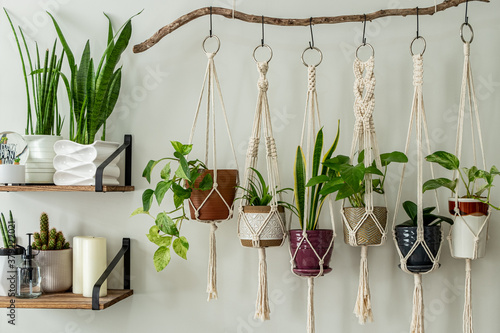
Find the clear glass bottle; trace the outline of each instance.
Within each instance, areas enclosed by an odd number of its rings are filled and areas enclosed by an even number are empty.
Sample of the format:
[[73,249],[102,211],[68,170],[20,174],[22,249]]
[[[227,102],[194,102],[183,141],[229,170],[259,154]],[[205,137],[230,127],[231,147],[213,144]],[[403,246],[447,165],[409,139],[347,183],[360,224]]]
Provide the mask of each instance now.
[[40,268],[32,253],[31,238],[32,234],[28,233],[29,244],[27,248],[24,252],[22,261],[20,263],[17,268],[17,284],[16,297],[21,298],[37,298],[42,294]]

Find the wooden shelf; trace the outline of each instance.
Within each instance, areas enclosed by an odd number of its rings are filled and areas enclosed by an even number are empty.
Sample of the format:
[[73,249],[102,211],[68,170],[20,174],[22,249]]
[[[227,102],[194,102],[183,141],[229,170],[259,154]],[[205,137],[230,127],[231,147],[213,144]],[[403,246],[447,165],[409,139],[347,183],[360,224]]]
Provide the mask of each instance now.
[[[16,308],[47,309],[92,309],[92,297],[83,297],[82,295],[74,294],[70,292],[65,293],[59,293],[45,294],[35,299],[28,299],[14,298]],[[109,289],[107,296],[99,298],[99,309],[102,310],[107,308],[127,298],[133,294],[133,290],[130,289],[120,290]],[[11,298],[3,295],[0,299],[0,308],[6,308],[11,304],[10,302]]]
[[[25,184],[27,185],[1,186],[0,187],[0,192],[95,192],[96,190],[95,186],[69,186],[47,185],[35,185]],[[133,186],[113,186],[103,185],[103,192],[129,192],[134,191],[135,187]]]

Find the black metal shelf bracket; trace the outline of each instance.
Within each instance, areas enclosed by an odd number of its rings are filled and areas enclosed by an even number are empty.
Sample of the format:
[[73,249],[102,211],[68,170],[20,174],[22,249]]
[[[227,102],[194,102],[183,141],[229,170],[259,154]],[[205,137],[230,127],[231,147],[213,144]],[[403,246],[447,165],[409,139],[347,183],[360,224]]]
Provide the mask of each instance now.
[[132,158],[132,135],[128,134],[124,134],[124,143],[112,154],[104,161],[99,165],[96,171],[95,180],[95,192],[103,192],[103,176],[105,167],[109,165],[119,154],[125,150],[125,186],[131,186]]
[[94,285],[92,295],[92,310],[100,310],[99,303],[99,295],[101,287],[104,282],[108,277],[122,257],[125,259],[123,264],[124,268],[124,289],[130,289],[130,243],[130,238],[123,238],[122,242],[122,246],[118,253]]

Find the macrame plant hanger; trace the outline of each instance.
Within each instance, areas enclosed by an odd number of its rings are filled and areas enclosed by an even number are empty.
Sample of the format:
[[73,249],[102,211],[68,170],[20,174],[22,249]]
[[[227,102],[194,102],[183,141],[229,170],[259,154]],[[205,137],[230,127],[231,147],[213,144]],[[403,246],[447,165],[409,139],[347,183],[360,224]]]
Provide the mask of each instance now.
[[[253,169],[257,168],[259,145],[262,130],[265,138],[266,152],[267,183],[272,196],[269,213],[246,213],[243,208],[250,204],[245,197],[240,200],[238,227],[238,236],[242,239],[250,236],[253,248],[259,248],[259,285],[257,295],[255,314],[255,319],[270,320],[270,310],[268,296],[266,250],[266,241],[270,238],[278,239],[280,247],[286,238],[286,231],[284,213],[280,213],[278,204],[281,200],[281,194],[276,190],[280,185],[276,144],[273,136],[270,111],[267,94],[268,86],[267,74],[269,63],[272,57],[272,49],[264,41],[263,36],[261,44],[254,49],[253,55],[260,77],[257,84],[259,91],[252,132],[247,151],[245,167],[244,189],[250,189],[252,178],[257,182],[255,173]],[[267,48],[270,53],[269,59],[265,61],[257,61],[255,53],[260,48]]]
[[[237,168],[238,164],[234,147],[229,126],[225,107],[214,61],[214,57],[220,49],[220,40],[216,35],[212,34],[212,18],[210,15],[210,35],[205,38],[202,44],[203,50],[206,54],[208,61],[201,91],[190,135],[189,142],[191,144],[193,140],[198,119],[200,114],[203,97],[206,89],[207,100],[206,109],[206,127],[205,138],[206,142],[204,163],[208,167],[210,144],[210,133],[212,144],[213,186],[209,193],[200,205],[197,208],[190,197],[189,202],[190,207],[193,211],[197,221],[210,224],[209,245],[209,252],[207,285],[208,301],[218,298],[217,289],[216,258],[216,240],[215,233],[217,229],[217,223],[223,222],[231,219],[233,215],[233,209],[234,201],[227,202],[219,190],[219,183],[217,163],[216,126],[215,101],[214,91],[217,91],[218,96],[222,113],[224,119],[231,148]],[[228,211],[227,218],[218,220],[208,220],[200,219],[200,211],[207,203],[211,197],[220,197]],[[205,47],[205,43],[212,38],[216,39],[217,45],[215,52],[208,52]],[[236,174],[236,181],[238,184],[238,177]]]
[[[472,27],[468,22],[467,9],[468,4],[466,4],[465,23],[461,24],[460,32],[461,38],[464,44],[464,62],[459,109],[455,155],[461,160],[466,103],[469,107],[470,117],[471,141],[474,166],[478,167],[474,127],[476,126],[478,140],[481,153],[481,161],[483,165],[483,170],[486,170],[486,164],[482,138],[482,134],[472,72],[470,61],[470,45],[473,39],[474,35]],[[454,231],[454,224],[450,229],[448,239],[452,256],[459,259],[465,259],[465,268],[466,272],[465,283],[465,297],[463,319],[463,333],[473,333],[472,308],[472,301],[471,261],[483,256],[485,254],[479,252],[479,245],[481,238],[488,239],[488,229],[491,211],[490,205],[484,220],[477,229],[471,226],[461,214],[458,201],[458,190],[456,190],[454,197],[454,216],[455,224],[462,223],[465,227],[465,233],[469,233],[474,242],[472,255],[460,255],[456,253],[452,238]],[[468,42],[464,37],[464,27],[470,28],[471,36]],[[455,170],[453,173],[453,179],[457,178],[457,174]]]
[[[418,14],[418,6],[417,8],[417,35],[411,43],[410,50],[413,60],[413,78],[414,92],[409,125],[405,148],[405,154],[408,155],[411,134],[414,122],[416,129],[417,157],[417,184],[416,188],[417,196],[417,236],[415,242],[407,254],[404,256],[398,245],[396,234],[396,222],[401,201],[402,187],[405,174],[406,164],[403,164],[401,176],[393,221],[393,239],[400,258],[400,266],[403,271],[414,276],[414,283],[413,306],[411,326],[410,333],[424,333],[424,309],[422,279],[422,274],[427,274],[433,271],[439,267],[439,260],[441,252],[442,239],[440,240],[438,252],[434,255],[431,251],[424,237],[423,204],[423,164],[424,160],[423,151],[423,140],[422,135],[424,134],[426,139],[428,154],[430,154],[430,144],[423,98],[423,54],[425,51],[425,39],[419,35]],[[432,262],[432,267],[422,271],[411,271],[407,265],[408,260],[418,247],[423,248],[425,252]],[[419,54],[413,54],[413,43],[420,39],[424,43],[422,52]],[[430,165],[432,179],[434,175],[432,165]],[[436,206],[438,206],[437,195],[435,192]]]
[[[365,193],[364,197],[365,207],[344,209],[344,199],[341,206],[341,213],[348,244],[352,246],[361,246],[361,253],[359,283],[357,298],[353,313],[358,317],[360,324],[373,321],[369,283],[368,259],[368,246],[379,246],[385,243],[387,236],[386,230],[387,222],[387,201],[384,193],[385,207],[374,207],[372,184],[372,174],[366,174],[364,179],[365,185]],[[355,79],[353,92],[355,97],[354,110],[355,118],[354,132],[350,156],[351,162],[357,153],[364,151],[364,167],[370,167],[374,161],[378,169],[382,169],[379,151],[373,119],[373,114],[375,103],[374,91],[375,87],[374,64],[374,50],[371,44],[367,43],[365,37],[366,19],[364,23],[362,43],[356,50],[353,68]],[[358,56],[359,49],[367,45],[371,50],[372,54],[367,61],[361,61]]]
[[[308,69],[308,87],[305,112],[304,115],[300,146],[304,147],[304,139],[307,134],[307,140],[305,153],[306,159],[306,179],[310,179],[311,173],[310,169],[311,163],[307,160],[312,154],[313,144],[316,131],[321,128],[321,123],[317,98],[316,81],[316,68],[322,61],[323,56],[321,50],[314,46],[314,41],[312,31],[312,24],[310,24],[311,34],[311,39],[310,46],[303,51],[302,56],[302,62]],[[332,201],[328,197],[328,204],[333,234],[333,236],[328,248],[323,256],[320,256],[308,238],[307,229],[307,222],[304,220],[301,239],[295,251],[290,250],[291,261],[290,259],[292,273],[298,276],[303,277],[302,275],[298,275],[294,270],[294,261],[302,244],[307,244],[313,251],[319,262],[320,269],[316,276],[307,276],[308,284],[308,310],[307,333],[315,333],[314,294],[314,279],[321,276],[325,273],[331,271],[331,268],[327,268],[325,264],[325,260],[331,248],[333,248],[334,240],[336,236]],[[320,59],[315,65],[308,65],[304,59],[305,52],[309,50],[314,50],[318,52]],[[304,212],[308,212],[310,207],[308,207],[310,192],[306,190],[305,207]],[[288,228],[290,230],[291,219]]]

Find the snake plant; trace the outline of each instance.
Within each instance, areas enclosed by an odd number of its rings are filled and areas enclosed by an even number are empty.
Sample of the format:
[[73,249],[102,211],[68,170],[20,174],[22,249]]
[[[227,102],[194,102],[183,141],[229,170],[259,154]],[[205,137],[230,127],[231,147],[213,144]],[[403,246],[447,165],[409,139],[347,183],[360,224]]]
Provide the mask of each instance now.
[[87,41],[81,57],[79,67],[76,63],[74,55],[60,27],[54,17],[49,13],[68,59],[71,75],[69,81],[66,76],[62,75],[70,103],[70,140],[83,144],[89,144],[94,142],[98,131],[103,128],[101,140],[105,140],[106,130],[106,121],[111,114],[116,104],[119,95],[121,84],[121,67],[115,69],[130,40],[132,30],[131,19],[139,13],[129,18],[115,34],[109,16],[104,14],[108,20],[108,27],[107,46],[96,67],[93,59],[90,54],[90,40]]

